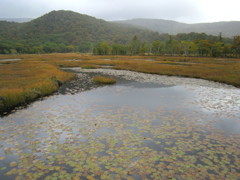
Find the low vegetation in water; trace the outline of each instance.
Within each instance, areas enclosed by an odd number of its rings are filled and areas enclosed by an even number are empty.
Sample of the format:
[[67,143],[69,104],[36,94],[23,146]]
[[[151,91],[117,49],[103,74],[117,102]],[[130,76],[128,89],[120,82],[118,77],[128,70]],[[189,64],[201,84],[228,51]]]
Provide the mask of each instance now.
[[93,81],[100,84],[115,84],[116,82],[116,80],[114,78],[101,76],[95,76],[94,78],[93,76]]
[[61,71],[58,67],[46,63],[40,62],[30,62],[22,61],[24,62],[19,62],[8,64],[0,65],[0,114],[5,113],[3,112],[9,111],[15,107],[21,105],[31,102],[39,98],[44,96],[49,95],[56,91],[61,84],[69,80],[74,78],[74,74],[69,73]]

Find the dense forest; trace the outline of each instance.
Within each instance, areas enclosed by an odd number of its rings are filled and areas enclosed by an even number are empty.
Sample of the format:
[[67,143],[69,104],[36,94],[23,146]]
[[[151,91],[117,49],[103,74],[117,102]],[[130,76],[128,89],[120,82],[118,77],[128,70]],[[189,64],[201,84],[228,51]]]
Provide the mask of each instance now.
[[115,23],[111,23],[100,19],[70,11],[65,11],[53,11],[41,17],[26,23],[16,23],[4,21],[0,22],[0,53],[39,53],[62,52],[70,52],[74,51],[81,52],[91,52],[95,43],[103,41],[125,44],[129,42],[134,35],[136,35],[146,42],[150,42],[160,37],[158,33],[149,30],[145,30],[133,27]]
[[[92,53],[99,55],[105,55],[109,54],[114,55],[170,55],[198,56],[224,57],[240,57],[240,36],[235,36],[232,42],[230,42],[226,38],[224,42],[222,36],[216,37],[208,36],[205,34],[189,33],[191,34],[179,34],[176,36],[169,36],[169,39],[165,41],[157,40],[150,43],[146,43],[139,40],[137,36],[134,36],[130,43],[126,45],[120,44],[113,44],[105,42],[100,43],[95,46]],[[202,38],[197,38],[193,40],[188,39],[192,36],[202,36]]]
[[92,53],[100,55],[105,55],[109,54],[116,55],[169,55],[202,56],[211,56],[216,57],[220,56],[229,57],[240,56],[240,36],[236,36],[232,39],[222,37],[221,32],[218,36],[208,35],[204,33],[183,33],[175,35],[163,34],[139,28],[129,25],[108,22],[100,19],[70,11],[53,11],[45,15],[29,22],[23,23],[19,23],[0,21],[0,54],[39,53],[48,53],[59,52],[63,53],[70,52]]

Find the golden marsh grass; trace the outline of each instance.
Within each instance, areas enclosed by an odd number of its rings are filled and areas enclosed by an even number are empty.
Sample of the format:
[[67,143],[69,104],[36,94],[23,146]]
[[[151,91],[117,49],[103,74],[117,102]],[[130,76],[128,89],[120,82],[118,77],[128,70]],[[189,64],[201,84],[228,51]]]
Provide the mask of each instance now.
[[26,61],[21,62],[17,62],[8,64],[1,65],[0,68],[0,112],[2,113],[11,109],[16,106],[30,102],[40,97],[48,95],[52,93],[57,90],[60,82],[65,82],[75,77],[73,76],[75,75],[61,71],[58,67],[48,64],[40,62]]
[[95,76],[94,78],[93,76],[93,81],[97,83],[104,84],[115,84],[116,82],[116,80],[114,78],[101,76]]
[[34,100],[38,97],[50,94],[57,90],[59,81],[64,82],[73,78],[73,74],[64,72],[59,69],[59,67],[72,67],[95,68],[100,68],[103,66],[111,66],[111,68],[163,75],[200,78],[224,83],[240,87],[240,59],[228,58],[192,57],[155,56],[95,56],[87,54],[69,53],[62,54],[60,53],[54,53],[52,54],[32,55],[28,54],[24,55],[0,55],[0,59],[22,59],[22,61],[2,62],[0,61],[0,111],[2,112],[17,105]]

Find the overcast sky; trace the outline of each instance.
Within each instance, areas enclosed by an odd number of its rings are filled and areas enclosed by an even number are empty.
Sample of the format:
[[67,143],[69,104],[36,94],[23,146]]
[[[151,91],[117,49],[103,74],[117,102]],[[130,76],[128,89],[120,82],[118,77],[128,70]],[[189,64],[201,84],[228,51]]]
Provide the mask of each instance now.
[[70,10],[107,20],[122,20],[136,18],[145,18],[166,19],[189,23],[207,22],[226,21],[240,21],[240,13],[239,9],[240,5],[240,0],[0,0],[0,18],[35,18],[40,16],[53,10]]

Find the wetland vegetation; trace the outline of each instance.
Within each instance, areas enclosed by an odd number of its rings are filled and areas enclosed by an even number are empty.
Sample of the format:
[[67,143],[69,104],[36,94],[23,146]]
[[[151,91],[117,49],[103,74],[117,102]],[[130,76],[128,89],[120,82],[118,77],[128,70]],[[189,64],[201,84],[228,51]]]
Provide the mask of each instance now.
[[[17,61],[0,61],[1,76],[0,96],[5,108],[10,108],[56,92],[54,95],[32,104],[26,108],[0,118],[0,177],[6,179],[127,179],[239,179],[240,175],[240,145],[240,128],[239,123],[240,92],[238,88],[240,84],[240,59],[154,56],[95,56],[84,54],[67,53],[69,54],[15,55],[1,55],[0,59],[22,59]],[[113,77],[118,82],[111,86],[95,86],[92,79],[96,76]],[[234,86],[197,79],[190,79],[185,77],[193,77],[227,83]]]
[[94,82],[101,84],[115,84],[116,82],[116,80],[114,78],[102,76],[94,76],[93,79]]
[[22,62],[18,61],[11,61],[11,63],[6,63],[4,60],[3,63],[0,67],[0,113],[8,112],[17,106],[24,105],[42,97],[49,95],[58,90],[58,89],[61,84],[74,78],[74,74],[69,73],[61,71],[58,67],[42,62],[35,62],[31,61],[27,62],[23,61]]
[[147,29],[106,21],[70,11],[52,11],[52,12],[26,23],[19,23],[0,21],[0,160],[0,179],[9,180],[68,180],[121,179],[125,180],[164,179],[178,180],[187,179],[222,179],[240,180],[240,81],[240,35],[234,34],[231,38],[223,37],[221,32],[218,36],[202,33],[160,34]]
[[[89,69],[96,68],[108,68],[134,71],[154,74],[174,76],[191,77],[204,79],[229,84],[238,87],[240,86],[240,59],[229,58],[189,57],[155,56],[94,56],[86,54],[68,53],[63,54],[53,54],[31,55],[1,55],[0,58],[0,68],[1,72],[0,77],[0,98],[1,114],[9,110],[16,106],[30,102],[40,97],[51,94],[57,90],[60,84],[74,78],[73,74],[65,72],[59,69],[65,67],[81,67]],[[4,61],[4,59],[22,59],[19,61]]]

